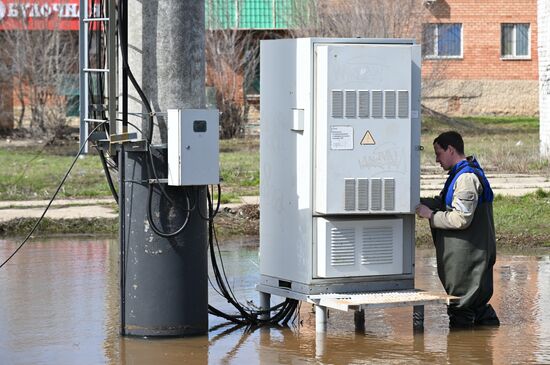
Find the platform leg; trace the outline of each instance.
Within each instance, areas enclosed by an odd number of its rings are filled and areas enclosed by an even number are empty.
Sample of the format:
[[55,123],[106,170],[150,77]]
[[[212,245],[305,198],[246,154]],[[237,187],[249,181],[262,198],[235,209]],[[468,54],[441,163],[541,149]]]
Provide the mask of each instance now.
[[328,308],[323,306],[316,305],[315,307],[316,319],[316,332],[321,333],[322,333],[326,332],[327,328],[327,320]]
[[[269,293],[259,292],[260,296],[260,310],[266,310],[270,308],[270,302],[271,294]],[[270,318],[270,313],[264,313],[266,314],[262,314],[258,317],[262,320],[266,320]]]
[[415,331],[422,332],[424,329],[424,305],[413,306],[413,330]]
[[325,356],[326,348],[326,333],[318,333],[320,332],[316,333],[315,342],[315,353],[316,359],[321,360]]
[[365,314],[364,309],[361,309],[354,312],[354,316],[355,328],[356,332],[364,332],[365,328]]

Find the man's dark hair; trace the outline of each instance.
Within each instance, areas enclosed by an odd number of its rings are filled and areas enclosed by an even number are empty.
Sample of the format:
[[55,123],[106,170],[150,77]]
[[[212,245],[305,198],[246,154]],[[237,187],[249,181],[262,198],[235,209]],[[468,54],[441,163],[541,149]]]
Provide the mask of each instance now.
[[449,146],[453,146],[459,154],[464,154],[464,144],[463,140],[461,136],[458,132],[454,131],[450,131],[441,133],[438,137],[434,139],[433,144],[437,143],[439,146],[445,150],[447,150]]

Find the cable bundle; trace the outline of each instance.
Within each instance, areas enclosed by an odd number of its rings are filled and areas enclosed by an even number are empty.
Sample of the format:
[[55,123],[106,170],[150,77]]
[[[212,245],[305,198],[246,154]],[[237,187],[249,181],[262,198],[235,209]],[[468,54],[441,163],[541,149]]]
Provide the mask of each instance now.
[[[211,305],[208,306],[209,313],[216,316],[221,317],[239,325],[255,326],[272,325],[280,323],[285,325],[298,314],[298,301],[293,299],[288,298],[284,301],[268,309],[257,310],[243,305],[238,301],[231,288],[228,282],[223,263],[215,230],[213,218],[217,214],[220,204],[220,187],[218,184],[218,202],[216,210],[214,212],[210,191],[207,191],[207,197],[209,212],[208,226],[209,244],[211,262],[217,289],[209,278],[209,280],[214,289],[231,304],[236,308],[239,314],[233,315],[225,313]],[[218,253],[221,269],[216,256],[216,250]],[[269,317],[264,319],[263,316]]]

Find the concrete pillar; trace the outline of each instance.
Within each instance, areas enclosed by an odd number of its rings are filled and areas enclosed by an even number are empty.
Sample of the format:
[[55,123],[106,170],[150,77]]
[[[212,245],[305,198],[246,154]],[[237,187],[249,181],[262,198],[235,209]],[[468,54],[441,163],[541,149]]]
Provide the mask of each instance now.
[[[166,156],[166,111],[170,108],[200,108],[204,106],[204,0],[128,0],[128,64],[156,114],[152,145],[148,148],[153,151],[153,165],[147,151],[133,150],[125,154],[124,206],[121,210],[123,218],[121,242],[124,246],[125,260],[122,267],[124,282],[121,286],[124,292],[121,301],[123,306],[122,334],[142,336],[182,336],[206,334],[208,329],[207,244],[207,222],[199,216],[198,210],[206,215],[206,191],[204,187],[164,187],[168,198],[161,191],[158,184],[154,183],[151,207],[153,218],[159,227],[167,233],[176,231],[186,219],[185,209],[189,208],[189,201],[196,206],[190,214],[186,228],[179,234],[170,238],[164,238],[153,232],[148,221],[148,179],[153,179],[152,168],[156,170],[157,177],[165,178],[167,173]],[[141,127],[146,137],[150,125],[145,118],[132,113],[147,113],[134,87],[130,85],[128,109],[130,114],[129,121]]]

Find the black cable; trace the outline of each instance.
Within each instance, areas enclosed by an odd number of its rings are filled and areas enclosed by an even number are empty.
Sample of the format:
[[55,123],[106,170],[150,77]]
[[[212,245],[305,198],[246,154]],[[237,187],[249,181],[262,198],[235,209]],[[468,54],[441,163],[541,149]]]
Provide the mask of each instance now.
[[[153,111],[149,101],[139,84],[135,78],[129,66],[126,53],[127,51],[128,45],[126,37],[128,32],[124,29],[123,22],[119,20],[118,24],[119,28],[120,40],[120,46],[122,50],[121,54],[123,71],[127,74],[127,76],[130,80],[136,91],[140,97],[148,113],[148,118],[149,126],[148,135],[146,139],[150,144],[152,140],[153,130]],[[125,7],[125,1],[120,1],[119,6],[119,12],[124,15],[127,10]]]
[[[126,123],[130,125],[140,132],[142,134],[143,134],[142,130],[133,123],[127,121]],[[116,121],[119,121],[124,122],[124,120],[122,119],[118,119],[117,117]]]
[[64,176],[61,181],[49,202],[44,211],[31,230],[20,245],[17,248],[1,265],[0,263],[0,269],[15,256],[20,249],[24,246],[36,229],[41,222],[65,182],[79,157],[87,144],[88,140],[93,133],[102,125],[107,122],[102,122],[94,128],[89,134],[72,162],[68,170]]
[[[159,187],[164,197],[173,205],[175,205],[174,201],[171,199],[164,189],[163,185],[160,184],[160,180],[158,177],[152,153],[152,149],[150,145],[149,144],[148,151],[148,157],[150,161],[150,165],[152,173],[155,179],[155,182],[159,184]],[[149,171],[149,176],[150,178],[151,174]],[[189,208],[189,203],[188,206]]]
[[117,204],[119,203],[118,194],[114,186],[112,178],[110,173],[109,168],[107,165],[107,161],[104,154],[103,150],[99,149],[96,145],[96,150],[97,150],[103,167],[106,178],[108,184],[113,197]]
[[[210,191],[207,189],[207,200],[209,211],[208,217],[209,239],[209,244],[212,267],[218,290],[211,284],[217,292],[236,308],[239,313],[238,315],[231,315],[223,312],[209,305],[209,313],[223,318],[239,325],[244,324],[251,326],[273,325],[281,322],[284,326],[294,317],[295,319],[299,301],[292,299],[288,299],[270,308],[266,309],[254,310],[243,305],[238,301],[229,284],[223,263],[219,246],[215,231],[213,217],[217,213],[219,206],[221,188],[218,184],[218,205],[214,211]],[[275,311],[273,315],[266,319],[260,318],[261,315],[270,314]],[[215,253],[217,250],[219,259],[221,266],[221,271]],[[214,249],[214,243],[218,249]]]
[[[177,235],[183,231],[187,225],[191,212],[187,211],[186,217],[183,223],[176,231],[168,233],[162,231],[158,228],[154,222],[152,211],[152,206],[153,184],[149,183],[148,195],[148,199],[147,204],[148,205],[147,216],[149,223],[153,231],[158,235],[165,238],[169,238],[173,237]],[[188,208],[189,206],[189,200],[187,199]]]

